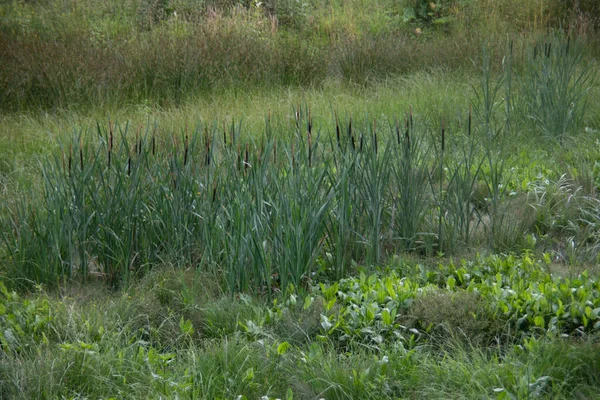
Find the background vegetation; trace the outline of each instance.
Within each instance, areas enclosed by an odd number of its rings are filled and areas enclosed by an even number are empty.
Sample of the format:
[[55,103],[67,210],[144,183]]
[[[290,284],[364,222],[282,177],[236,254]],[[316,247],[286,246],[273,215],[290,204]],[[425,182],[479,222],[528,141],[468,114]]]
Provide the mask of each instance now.
[[210,0],[48,1],[9,1],[0,4],[0,319],[0,398],[376,398],[594,398],[600,386],[599,178],[600,95],[597,83],[599,11],[595,1],[533,0],[377,1],[355,0]]

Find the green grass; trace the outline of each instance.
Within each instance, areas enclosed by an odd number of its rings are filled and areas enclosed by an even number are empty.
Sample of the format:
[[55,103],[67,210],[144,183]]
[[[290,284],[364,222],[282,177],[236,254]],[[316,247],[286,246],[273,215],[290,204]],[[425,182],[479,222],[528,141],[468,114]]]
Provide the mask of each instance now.
[[[11,329],[20,342],[2,342],[5,355],[0,361],[1,393],[9,398],[111,397],[145,398],[150,397],[233,398],[239,397],[363,399],[399,398],[529,398],[593,396],[598,391],[599,349],[593,333],[577,338],[560,338],[554,333],[519,336],[506,321],[487,326],[474,322],[470,312],[484,309],[463,297],[457,299],[467,311],[452,313],[447,294],[450,289],[439,288],[439,295],[427,295],[425,302],[407,303],[394,320],[432,321],[435,327],[417,334],[418,339],[397,340],[381,322],[369,323],[366,314],[356,319],[335,304],[328,312],[329,296],[347,305],[365,295],[361,308],[370,302],[371,290],[395,276],[383,274],[381,280],[366,278],[356,287],[349,281],[340,282],[337,293],[322,287],[309,307],[293,296],[274,306],[243,296],[237,299],[221,294],[215,277],[190,270],[185,271],[165,268],[159,273],[151,274],[124,293],[114,293],[99,285],[71,286],[58,293],[38,292],[24,299],[9,294],[5,312],[0,318],[3,330]],[[513,276],[531,282],[539,278],[521,275],[520,269],[533,271],[538,267],[513,259],[492,259],[462,266],[474,274],[485,273],[486,263],[495,263]],[[402,268],[407,277],[418,283],[424,266],[407,263]],[[481,344],[481,328],[486,332],[502,342],[489,346]],[[323,314],[341,316],[334,329],[324,324]],[[18,313],[23,333],[15,330],[14,322],[6,326],[7,318]],[[384,335],[383,341],[365,341],[365,331]],[[407,285],[399,283],[391,292],[404,295]],[[333,330],[342,330],[348,334],[345,340]],[[369,328],[352,325],[359,320]],[[433,268],[429,279],[438,274]],[[491,299],[482,293],[485,303]],[[273,321],[263,325],[264,319]]]

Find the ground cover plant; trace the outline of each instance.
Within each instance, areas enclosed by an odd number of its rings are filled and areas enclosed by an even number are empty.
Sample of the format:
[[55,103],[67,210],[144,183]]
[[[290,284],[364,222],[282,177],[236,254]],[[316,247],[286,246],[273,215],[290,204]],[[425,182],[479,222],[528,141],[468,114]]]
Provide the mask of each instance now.
[[596,2],[486,0],[444,1],[161,1],[16,1],[0,5],[0,122],[0,398],[205,398],[209,399],[596,398],[600,386],[599,178],[600,93],[597,83],[598,26]]

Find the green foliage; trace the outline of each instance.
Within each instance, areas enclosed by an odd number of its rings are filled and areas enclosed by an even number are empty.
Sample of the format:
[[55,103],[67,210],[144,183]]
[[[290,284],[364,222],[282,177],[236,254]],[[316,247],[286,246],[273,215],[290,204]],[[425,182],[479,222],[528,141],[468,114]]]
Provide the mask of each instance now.
[[434,1],[420,0],[412,0],[410,5],[404,7],[404,11],[403,18],[404,22],[415,22],[424,25],[445,25],[452,21],[453,16],[449,10],[455,1],[451,0]]
[[2,351],[7,354],[20,353],[30,351],[38,346],[48,343],[48,338],[52,331],[53,315],[51,311],[50,304],[47,299],[43,297],[30,299],[26,298],[21,298],[16,292],[8,290],[4,283],[0,280],[0,343]]
[[[515,332],[535,332],[559,335],[596,334],[600,328],[600,283],[586,272],[574,278],[557,278],[547,272],[545,262],[533,260],[527,255],[522,258],[493,256],[479,259],[475,262],[462,261],[461,265],[447,264],[432,270],[417,265],[412,274],[402,277],[393,272],[383,275],[375,274],[343,279],[330,285],[320,284],[304,304],[305,309],[314,302],[322,302],[324,307],[321,317],[321,332],[318,338],[331,340],[344,347],[358,342],[379,348],[389,342],[400,342],[409,348],[430,335],[448,331],[466,339],[470,343],[488,344],[501,338],[508,325]],[[277,324],[287,307],[293,308],[298,306],[276,305],[273,310],[258,326],[268,323]]]
[[593,64],[586,64],[583,59],[583,51],[580,44],[569,36],[557,36],[534,46],[533,54],[528,54],[520,82],[523,88],[522,111],[535,122],[535,126],[545,135],[553,139],[562,140],[568,135],[576,132],[581,129],[585,114],[587,110],[587,95],[595,84],[596,75]]

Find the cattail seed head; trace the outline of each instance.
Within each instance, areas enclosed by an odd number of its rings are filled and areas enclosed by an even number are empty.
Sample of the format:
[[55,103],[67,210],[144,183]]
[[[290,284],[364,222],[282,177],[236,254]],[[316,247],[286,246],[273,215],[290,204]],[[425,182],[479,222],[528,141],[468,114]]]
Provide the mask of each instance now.
[[378,144],[376,128],[376,121],[374,118],[373,125],[373,131],[374,145],[374,149],[376,155],[378,152]]
[[83,172],[84,167],[83,156],[83,146],[81,137],[80,136],[79,143],[79,148],[80,166],[80,167]]
[[471,136],[472,124],[472,106],[473,105],[469,104],[469,108],[468,123],[468,135]]
[[445,145],[445,122],[443,117],[442,118],[441,138],[441,147],[442,151],[444,151]]
[[338,148],[342,149],[341,148],[340,129],[338,117],[336,112],[335,118],[336,124],[336,136]]

